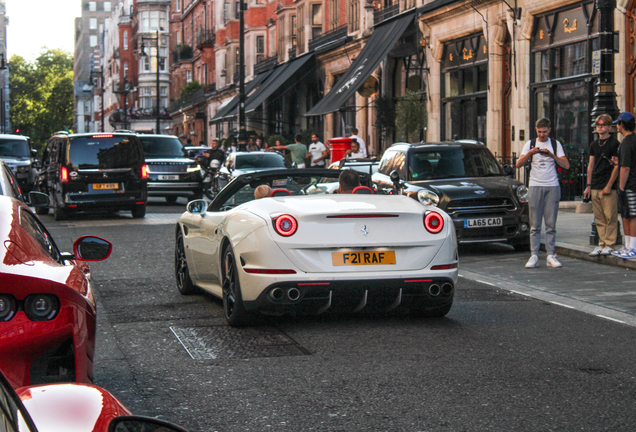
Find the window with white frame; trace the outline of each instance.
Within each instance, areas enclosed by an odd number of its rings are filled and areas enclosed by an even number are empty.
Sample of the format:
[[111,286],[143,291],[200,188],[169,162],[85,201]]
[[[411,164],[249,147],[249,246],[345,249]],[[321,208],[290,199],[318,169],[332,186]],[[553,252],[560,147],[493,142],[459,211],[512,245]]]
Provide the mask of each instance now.
[[91,11],[96,11],[97,9],[96,5],[98,4],[94,1],[89,1],[88,4],[88,10]]
[[192,81],[192,71],[188,70],[186,72],[186,82],[189,83]]
[[111,12],[111,2],[109,1],[105,1],[103,4],[103,8],[104,12]]
[[154,106],[154,99],[152,96],[153,92],[153,88],[151,87],[141,87],[140,90],[140,105],[142,109],[146,109],[153,108]]
[[141,14],[141,31],[143,32],[158,31],[156,30],[166,29],[165,20],[165,14],[161,11],[142,11]]
[[94,30],[98,29],[97,28],[97,18],[90,18],[89,21],[89,29]]
[[176,0],[176,6],[175,8],[177,12],[180,12],[181,10],[181,1],[183,0]]
[[265,46],[264,48],[265,40],[264,42],[265,37],[261,35],[257,36],[256,37],[256,53],[259,54],[264,54],[265,52]]
[[108,29],[110,26],[110,20],[111,22],[110,18],[105,18],[104,23],[104,29]]
[[94,47],[96,47],[98,44],[98,39],[96,35],[90,35],[89,40],[89,44],[91,48]]
[[128,37],[128,32],[127,30],[123,32],[123,48],[124,50],[128,50],[128,42],[129,44]]

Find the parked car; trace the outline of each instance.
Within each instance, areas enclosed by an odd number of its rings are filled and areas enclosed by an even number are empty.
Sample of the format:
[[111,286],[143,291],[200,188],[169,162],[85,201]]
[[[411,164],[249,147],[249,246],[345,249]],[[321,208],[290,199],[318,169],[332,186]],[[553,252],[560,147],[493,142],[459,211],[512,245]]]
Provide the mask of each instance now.
[[[338,180],[340,170],[310,168],[302,170],[280,170],[255,172],[240,175],[224,188],[208,206],[204,200],[192,201],[177,222],[175,233],[175,273],[178,289],[183,295],[205,290],[222,299],[226,318],[231,326],[251,325],[256,314],[317,313],[343,308],[350,311],[373,309],[391,310],[400,306],[415,314],[430,316],[442,316],[448,313],[452,305],[458,269],[456,236],[449,217],[441,210],[432,206],[424,206],[406,197],[371,194],[370,176],[361,173],[361,191],[368,194],[328,194],[321,186]],[[272,188],[271,197],[254,199],[255,190],[260,184]]]
[[15,175],[21,187],[25,192],[31,190],[35,183],[36,177],[37,151],[33,149],[29,138],[25,136],[20,135],[0,134],[0,159],[6,162]]
[[[148,173],[141,142],[137,135],[129,133],[87,134],[74,134],[58,133],[49,140],[44,152],[36,186],[38,191],[48,194],[50,198],[55,220],[62,220],[81,211],[107,211],[130,210],[134,218],[141,218],[145,216],[147,199],[147,187]],[[50,210],[43,208],[37,210],[39,214],[46,214]]]
[[378,190],[391,193],[398,190],[424,204],[436,206],[446,212],[452,218],[459,243],[490,242],[507,242],[520,251],[529,249],[529,222],[527,196],[528,188],[512,177],[513,169],[509,167],[504,171],[487,147],[479,143],[456,142],[414,144],[398,143],[385,150],[377,173],[373,175],[373,181]]
[[178,197],[185,197],[189,200],[194,199],[200,199],[203,195],[203,172],[198,162],[188,156],[187,151],[176,136],[162,135],[140,134],[138,136],[142,143],[149,175],[148,184],[148,196],[155,196],[164,197],[168,203],[175,203]]
[[162,420],[146,417],[132,415],[130,411],[107,390],[93,385],[79,384],[55,384],[21,387],[14,390],[0,371],[0,396],[1,430],[7,432],[56,432],[61,431],[96,432],[187,432],[180,427]]
[[107,241],[95,236],[83,236],[76,240],[73,246],[73,253],[62,253],[45,227],[24,203],[11,197],[0,196],[0,239],[4,247],[0,249],[0,368],[15,387],[33,384],[58,381],[72,381],[90,383],[93,377],[93,362],[95,342],[96,316],[95,301],[91,286],[89,268],[85,261],[96,261],[107,259],[113,246]]

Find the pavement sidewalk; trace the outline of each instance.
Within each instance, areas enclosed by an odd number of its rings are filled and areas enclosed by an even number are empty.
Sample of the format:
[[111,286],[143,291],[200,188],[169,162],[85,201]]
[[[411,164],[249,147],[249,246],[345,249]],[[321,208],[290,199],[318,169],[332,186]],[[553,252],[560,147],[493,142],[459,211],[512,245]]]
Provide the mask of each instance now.
[[[565,256],[569,257],[622,268],[636,270],[636,259],[626,260],[612,256],[606,256],[590,257],[589,253],[593,250],[595,246],[590,244],[590,237],[592,230],[592,224],[594,218],[592,213],[576,213],[576,206],[568,206],[567,203],[562,203],[557,219],[556,250],[557,255]],[[542,233],[542,250],[545,250],[544,245],[544,233]],[[617,245],[615,249],[620,248]]]

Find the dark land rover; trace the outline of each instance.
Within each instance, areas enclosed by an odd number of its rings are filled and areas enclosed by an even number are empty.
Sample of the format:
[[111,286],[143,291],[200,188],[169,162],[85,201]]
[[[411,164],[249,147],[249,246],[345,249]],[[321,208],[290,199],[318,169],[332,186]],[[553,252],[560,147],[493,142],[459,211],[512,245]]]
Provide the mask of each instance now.
[[437,206],[449,214],[453,219],[459,243],[494,242],[506,242],[512,245],[519,251],[529,250],[529,222],[526,186],[512,177],[512,168],[502,169],[495,158],[485,145],[476,143],[457,142],[415,144],[399,143],[393,145],[385,151],[377,173],[373,175],[373,182],[379,191],[389,192],[395,188],[391,173],[399,175],[399,187],[402,192],[423,203]]
[[[114,133],[72,134],[58,133],[49,139],[43,155],[36,186],[39,191],[48,194],[54,214],[55,220],[61,220],[81,211],[106,211],[131,210],[133,218],[141,218],[145,216],[147,197],[147,181],[148,175],[141,143],[138,137],[131,133]],[[46,207],[36,209],[39,214],[46,214],[50,210]]]

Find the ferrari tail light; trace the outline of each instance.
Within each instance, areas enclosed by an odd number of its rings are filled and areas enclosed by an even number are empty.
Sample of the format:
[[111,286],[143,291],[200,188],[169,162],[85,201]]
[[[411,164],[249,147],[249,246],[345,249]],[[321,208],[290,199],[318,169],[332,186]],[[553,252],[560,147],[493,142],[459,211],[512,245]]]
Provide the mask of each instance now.
[[69,173],[67,168],[63,166],[62,165],[60,172],[60,182],[63,183],[67,183],[69,179]]
[[5,322],[11,320],[15,314],[17,309],[16,305],[16,301],[14,297],[10,295],[6,294],[0,294],[0,322]]
[[47,294],[34,294],[26,297],[24,304],[24,313],[33,321],[44,321],[53,320],[59,311],[60,305],[59,299],[55,295]]
[[283,214],[275,218],[273,222],[275,230],[280,236],[288,237],[292,235],[296,232],[298,225],[296,220],[292,215]]
[[431,211],[426,213],[424,217],[424,225],[427,230],[428,231],[434,234],[439,233],[443,229],[444,225],[444,219],[439,213]]
[[148,168],[147,164],[143,164],[141,168],[141,175],[142,179],[148,179]]
[[458,267],[458,263],[454,263],[450,264],[436,265],[431,267],[431,270],[447,270],[451,269],[456,268]]

